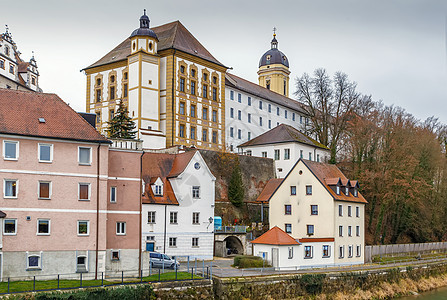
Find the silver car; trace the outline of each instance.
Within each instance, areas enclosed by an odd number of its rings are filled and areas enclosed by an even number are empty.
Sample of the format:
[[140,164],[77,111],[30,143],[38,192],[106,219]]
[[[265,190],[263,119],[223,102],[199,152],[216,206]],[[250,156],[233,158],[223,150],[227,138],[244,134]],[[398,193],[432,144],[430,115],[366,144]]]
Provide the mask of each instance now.
[[168,255],[156,252],[150,252],[150,263],[151,267],[156,268],[167,268],[174,269],[177,264],[177,269],[179,268],[180,264],[177,260],[177,262],[173,259],[168,256]]

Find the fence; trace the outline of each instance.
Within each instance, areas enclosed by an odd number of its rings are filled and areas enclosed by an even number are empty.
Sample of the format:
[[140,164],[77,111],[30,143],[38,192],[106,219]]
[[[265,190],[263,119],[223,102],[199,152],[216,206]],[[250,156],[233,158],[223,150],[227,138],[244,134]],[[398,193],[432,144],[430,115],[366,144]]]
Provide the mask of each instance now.
[[77,273],[63,274],[41,275],[29,276],[25,281],[23,277],[10,277],[4,278],[4,282],[0,282],[0,295],[27,292],[48,291],[55,290],[76,289],[90,287],[101,287],[123,285],[173,281],[200,280],[207,279],[211,280],[213,275],[212,265],[208,262],[195,260],[188,261],[188,262],[177,267],[177,265],[172,269],[165,268],[163,264],[159,267],[153,267],[152,264],[140,271],[136,270],[130,270],[111,272],[100,272],[95,279],[95,273]]
[[221,226],[223,227],[216,230],[214,231],[217,233],[246,233],[247,229],[247,226],[237,225],[234,226]]
[[410,254],[419,254],[434,251],[441,251],[439,252],[447,251],[447,242],[437,242],[433,243],[426,243],[404,244],[397,244],[381,245],[365,246],[365,262],[372,262],[372,257],[377,256],[392,256]]

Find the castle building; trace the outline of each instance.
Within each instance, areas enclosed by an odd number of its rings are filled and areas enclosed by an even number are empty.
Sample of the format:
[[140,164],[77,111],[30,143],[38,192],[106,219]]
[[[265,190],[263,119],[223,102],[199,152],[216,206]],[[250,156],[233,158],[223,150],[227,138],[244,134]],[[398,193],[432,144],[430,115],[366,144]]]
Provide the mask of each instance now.
[[33,55],[29,62],[23,61],[20,56],[21,54],[18,49],[16,44],[12,38],[12,36],[7,27],[5,33],[0,34],[0,88],[5,88],[19,90],[40,92],[42,91],[39,87],[38,80],[39,82],[39,74],[36,61]]
[[106,133],[107,123],[114,115],[119,101],[123,101],[128,106],[129,114],[137,125],[137,137],[143,141],[145,148],[163,148],[175,145],[193,146],[214,150],[223,150],[225,146],[225,73],[227,68],[221,63],[178,21],[151,28],[149,17],[145,13],[140,19],[140,27],[133,31],[129,37],[99,60],[84,69],[87,78],[86,111],[97,115],[97,129],[102,133]]

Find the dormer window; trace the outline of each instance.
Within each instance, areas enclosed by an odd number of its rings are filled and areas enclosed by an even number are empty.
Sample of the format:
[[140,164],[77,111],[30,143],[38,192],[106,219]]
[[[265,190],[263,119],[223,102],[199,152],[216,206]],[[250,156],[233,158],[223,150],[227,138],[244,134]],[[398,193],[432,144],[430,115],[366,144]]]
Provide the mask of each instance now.
[[347,185],[345,188],[345,193],[348,197],[349,193],[349,188]]
[[337,185],[336,188],[336,194],[339,195],[340,195],[340,186]]
[[162,186],[160,185],[155,185],[155,196],[162,196],[163,194],[162,190]]
[[358,197],[358,192],[357,188],[354,188],[354,192],[353,193],[355,197]]

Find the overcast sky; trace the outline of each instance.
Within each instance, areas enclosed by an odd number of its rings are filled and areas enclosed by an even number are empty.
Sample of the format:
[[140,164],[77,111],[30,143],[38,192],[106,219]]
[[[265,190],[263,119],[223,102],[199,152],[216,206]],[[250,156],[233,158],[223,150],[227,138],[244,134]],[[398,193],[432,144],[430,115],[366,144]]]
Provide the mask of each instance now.
[[365,94],[371,94],[375,100],[383,100],[385,104],[400,106],[422,120],[433,115],[447,124],[447,52],[446,48],[447,0],[339,0],[245,1],[237,0],[215,1],[211,0],[189,1],[138,1],[134,0],[78,1],[49,0],[44,1],[23,0],[13,5],[8,5],[8,10],[2,13],[1,22],[8,25],[23,59],[29,60],[33,50],[39,67],[41,88],[46,92],[56,93],[78,111],[85,111],[86,79],[80,70],[96,61],[125,39],[138,25],[143,9],[147,9],[152,27],[178,20],[222,63],[233,68],[232,73],[257,83],[257,73],[259,59],[270,47],[273,26],[277,28],[278,48],[287,55],[290,63],[292,92],[295,77],[322,67],[330,72],[343,71],[358,84],[358,90]]

